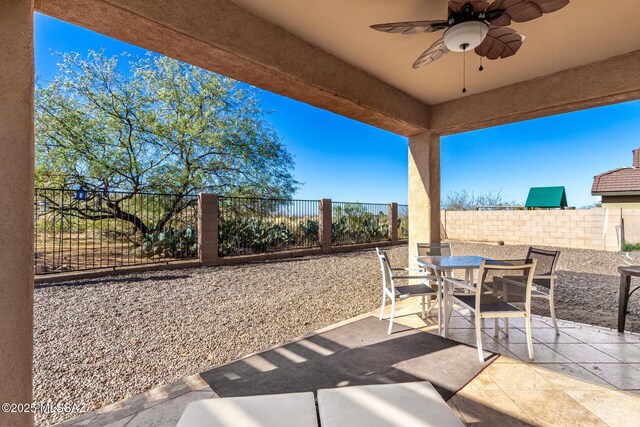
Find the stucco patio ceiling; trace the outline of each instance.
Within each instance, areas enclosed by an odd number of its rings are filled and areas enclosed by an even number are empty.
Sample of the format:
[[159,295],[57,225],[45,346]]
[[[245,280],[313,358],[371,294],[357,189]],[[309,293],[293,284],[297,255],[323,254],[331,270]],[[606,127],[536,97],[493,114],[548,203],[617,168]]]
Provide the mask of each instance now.
[[447,0],[331,0],[315,1],[281,0],[184,0],[178,3],[168,0],[35,0],[36,10],[58,18],[308,103],[409,137],[428,131],[447,134],[640,98],[640,10],[637,0],[573,0],[565,8],[529,22],[512,24],[512,28],[528,37],[516,56],[494,61],[484,60],[484,72],[478,72],[479,56],[467,54],[467,94],[462,93],[462,54],[451,53],[415,71],[410,65],[442,33],[423,33],[411,35],[387,34],[370,30],[369,25],[386,22],[446,18]]
[[[416,58],[435,41],[442,36],[442,32],[407,35],[379,33],[370,29],[369,25],[386,22],[447,19],[447,0],[334,0],[312,1],[288,0],[232,0],[238,4],[309,42],[428,104],[436,104],[465,96],[461,93],[463,59],[461,54],[450,53],[433,63],[417,70],[412,69],[411,65]],[[605,59],[640,49],[640,5],[637,0],[572,0],[569,5],[560,10],[525,23],[514,23],[510,26],[527,37],[522,47],[514,57],[492,61],[484,60],[484,72],[478,72],[479,57],[472,53],[467,53],[467,86],[470,94],[482,92]]]

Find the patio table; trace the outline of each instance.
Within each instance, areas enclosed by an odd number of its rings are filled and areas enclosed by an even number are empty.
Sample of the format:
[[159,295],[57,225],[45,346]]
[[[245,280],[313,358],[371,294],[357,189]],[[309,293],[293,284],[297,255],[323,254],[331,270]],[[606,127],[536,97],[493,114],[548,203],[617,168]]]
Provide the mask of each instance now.
[[447,314],[451,308],[452,303],[449,290],[449,285],[443,279],[444,276],[450,276],[456,270],[465,270],[464,284],[473,285],[473,271],[479,268],[482,261],[490,258],[478,256],[424,256],[422,257],[417,257],[417,263],[422,267],[433,272],[437,279],[438,285],[438,292],[440,296],[438,305],[439,323],[439,331],[441,336],[446,337],[448,336],[449,319]]

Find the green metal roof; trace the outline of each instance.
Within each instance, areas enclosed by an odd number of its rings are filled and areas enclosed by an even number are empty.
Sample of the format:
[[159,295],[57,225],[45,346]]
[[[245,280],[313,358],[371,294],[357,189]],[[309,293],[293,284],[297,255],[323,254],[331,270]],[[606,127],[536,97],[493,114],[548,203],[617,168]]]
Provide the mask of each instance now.
[[567,207],[567,200],[564,186],[559,186],[555,187],[531,187],[525,205],[528,208],[562,208]]

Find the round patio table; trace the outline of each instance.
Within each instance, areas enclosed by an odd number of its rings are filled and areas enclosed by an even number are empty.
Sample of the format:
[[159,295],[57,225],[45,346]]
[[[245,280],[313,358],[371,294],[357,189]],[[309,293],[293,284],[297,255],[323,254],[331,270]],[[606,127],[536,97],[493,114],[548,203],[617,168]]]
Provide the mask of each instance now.
[[636,265],[632,266],[620,266],[618,270],[621,276],[620,283],[619,299],[618,322],[618,332],[624,332],[629,298],[632,294],[640,288],[640,286],[635,287],[634,289],[630,291],[631,279],[633,277],[640,277],[640,265]]

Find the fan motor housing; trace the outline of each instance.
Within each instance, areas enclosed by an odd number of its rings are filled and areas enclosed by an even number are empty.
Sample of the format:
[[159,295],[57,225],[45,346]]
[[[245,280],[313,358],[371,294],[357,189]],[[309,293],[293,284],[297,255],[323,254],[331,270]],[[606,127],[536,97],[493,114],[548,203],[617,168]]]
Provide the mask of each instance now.
[[446,30],[443,36],[443,39],[446,46],[450,51],[459,52],[467,51],[475,48],[481,44],[488,32],[489,26],[483,21],[475,20],[458,23],[452,26]]

